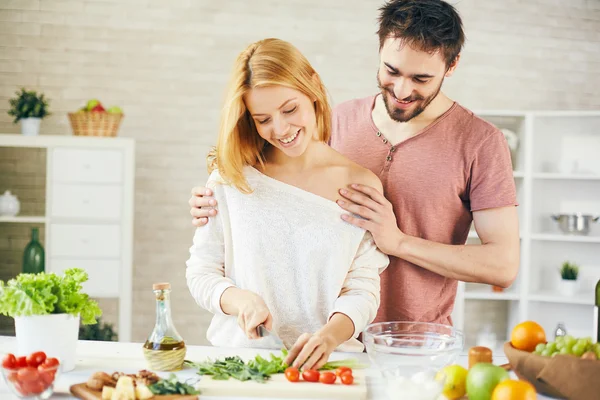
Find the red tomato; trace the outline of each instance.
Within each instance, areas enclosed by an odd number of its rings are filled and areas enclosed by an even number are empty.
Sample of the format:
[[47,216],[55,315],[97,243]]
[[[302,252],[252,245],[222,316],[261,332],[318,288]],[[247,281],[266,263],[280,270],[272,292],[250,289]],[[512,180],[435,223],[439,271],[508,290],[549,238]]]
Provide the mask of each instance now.
[[35,367],[36,368],[46,360],[46,355],[45,353],[40,351],[41,352],[36,352],[32,353],[28,356],[27,357],[27,365],[31,367]]
[[16,367],[19,368],[27,367],[28,366],[27,364],[26,357],[24,356],[20,356],[22,357],[18,357],[16,363]]
[[350,373],[352,372],[351,368],[342,366],[343,367],[338,367],[335,372],[338,377],[342,375],[343,373],[350,372]]
[[17,377],[18,372],[16,371],[12,372],[10,372],[7,377],[7,379],[8,381],[13,383],[18,382],[18,375]]
[[297,368],[293,367],[290,367],[285,370],[285,376],[289,382],[298,382],[299,380],[299,371]]
[[17,361],[16,357],[12,354],[8,353],[4,358],[2,362],[2,367],[8,369],[12,369],[16,368]]
[[17,377],[18,381],[22,383],[31,382],[39,380],[39,374],[37,369],[33,367],[25,367],[18,370]]
[[353,384],[353,375],[349,373],[344,373],[340,378],[342,383],[346,385],[350,385]]
[[312,382],[318,382],[319,380],[320,373],[318,371],[314,370],[305,370],[302,372],[302,376],[305,381]]
[[14,387],[17,391],[19,393],[24,396],[28,396],[29,394],[30,393],[26,391],[22,384],[17,381],[13,383]]
[[33,381],[29,382],[26,382],[21,385],[23,385],[23,389],[32,395],[36,395],[40,394],[45,391],[47,387],[43,382],[39,381]]
[[328,384],[333,384],[336,380],[336,375],[332,372],[324,372],[320,374],[319,380],[321,383]]
[[55,378],[55,371],[51,370],[40,370],[39,375],[40,379],[45,385],[47,387],[54,382]]
[[48,358],[39,366],[45,369],[55,369],[59,364],[59,360],[53,357],[49,357],[51,358]]

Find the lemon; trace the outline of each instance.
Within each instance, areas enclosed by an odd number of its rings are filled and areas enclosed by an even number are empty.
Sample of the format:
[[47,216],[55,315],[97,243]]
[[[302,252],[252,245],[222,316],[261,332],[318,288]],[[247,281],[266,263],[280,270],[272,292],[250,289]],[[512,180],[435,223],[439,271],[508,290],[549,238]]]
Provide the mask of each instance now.
[[459,365],[450,365],[439,371],[436,376],[436,380],[444,380],[443,394],[447,399],[452,400],[458,399],[464,396],[466,392],[466,379],[468,371],[463,367]]

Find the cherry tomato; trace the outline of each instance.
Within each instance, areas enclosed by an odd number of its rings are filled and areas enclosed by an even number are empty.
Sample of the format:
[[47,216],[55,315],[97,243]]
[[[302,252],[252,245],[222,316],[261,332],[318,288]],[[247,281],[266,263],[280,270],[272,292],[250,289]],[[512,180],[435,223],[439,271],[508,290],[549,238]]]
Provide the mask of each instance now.
[[14,387],[17,391],[19,393],[24,396],[28,396],[29,394],[29,392],[27,392],[21,383],[17,381],[13,383]]
[[47,358],[38,368],[41,367],[45,369],[55,369],[59,364],[59,360],[53,357],[49,357],[51,358]]
[[25,367],[18,370],[17,377],[19,382],[23,383],[37,381],[39,378],[39,373],[37,369],[38,368],[30,367]]
[[299,371],[297,368],[293,367],[290,367],[285,370],[285,376],[289,382],[298,382],[299,380]]
[[13,383],[18,382],[18,380],[17,371],[13,371],[15,372],[10,372],[7,377],[7,379],[8,381]]
[[27,367],[28,366],[27,364],[26,357],[24,356],[20,356],[22,357],[18,357],[16,363],[16,367],[19,368]]
[[41,352],[36,352],[32,353],[28,356],[27,357],[27,365],[31,367],[35,367],[36,368],[46,360],[46,355],[45,353],[40,351]]
[[305,381],[312,382],[318,382],[319,380],[320,373],[318,371],[314,370],[305,370],[302,372],[302,376]]
[[342,383],[346,385],[350,385],[353,384],[354,378],[353,380],[353,375],[348,373],[344,373],[340,378]]
[[336,380],[336,375],[332,372],[324,372],[320,374],[319,380],[321,383],[328,384],[333,384]]
[[340,377],[343,373],[348,372],[352,372],[351,368],[342,366],[343,367],[338,367],[335,372],[336,376]]
[[2,367],[8,369],[12,369],[16,368],[17,364],[17,360],[15,356],[14,355],[9,353],[4,358],[2,362]]
[[30,382],[26,382],[21,385],[23,385],[23,389],[29,393],[31,395],[36,395],[40,394],[45,391],[47,387],[43,382],[39,381],[32,381]]
[[55,378],[55,371],[53,370],[39,370],[39,375],[40,379],[45,385],[47,387],[54,382]]

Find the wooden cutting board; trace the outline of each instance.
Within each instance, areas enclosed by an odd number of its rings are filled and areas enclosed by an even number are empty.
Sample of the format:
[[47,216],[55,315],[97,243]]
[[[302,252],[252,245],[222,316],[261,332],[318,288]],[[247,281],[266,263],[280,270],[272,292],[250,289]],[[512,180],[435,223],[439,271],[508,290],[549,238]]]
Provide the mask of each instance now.
[[309,398],[355,400],[365,400],[367,396],[366,376],[363,370],[353,370],[354,381],[353,385],[344,385],[337,379],[335,383],[330,385],[317,382],[308,382],[301,380],[293,383],[288,381],[283,374],[273,375],[270,380],[264,383],[249,381],[242,382],[234,379],[225,380],[214,380],[209,376],[203,376],[197,386],[201,392],[200,399],[203,396],[228,397],[286,398]]
[[[87,387],[85,383],[82,383],[70,386],[70,392],[76,397],[83,400],[101,400],[101,391],[92,390]],[[197,400],[199,396],[195,395],[158,395],[151,398],[153,400]]]

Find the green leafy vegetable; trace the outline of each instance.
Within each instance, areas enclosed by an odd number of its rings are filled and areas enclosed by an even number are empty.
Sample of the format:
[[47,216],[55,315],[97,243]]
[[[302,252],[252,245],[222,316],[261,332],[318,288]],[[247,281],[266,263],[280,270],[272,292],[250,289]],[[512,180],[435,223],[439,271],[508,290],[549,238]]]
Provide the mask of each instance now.
[[[288,353],[284,348],[280,356],[274,354],[270,354],[270,359],[266,359],[259,355],[245,363],[239,356],[227,357],[221,360],[217,360],[213,361],[209,359],[203,362],[197,363],[185,359],[185,364],[197,369],[199,375],[210,375],[213,379],[220,380],[226,380],[232,378],[242,381],[253,380],[259,382],[265,382],[272,375],[284,372],[288,365],[283,362]],[[366,366],[358,363],[357,359],[347,359],[327,363],[319,370],[333,370],[341,366],[347,366],[353,369],[365,368]]]
[[330,370],[334,370],[338,368],[343,366],[348,367],[352,369],[363,369],[368,367],[368,365],[360,364],[357,359],[351,358],[353,359],[349,359],[339,360],[328,362],[324,365],[319,370],[323,371]]
[[206,362],[196,363],[186,360],[185,364],[198,369],[198,375],[210,375],[217,380],[226,380],[232,378],[242,381],[253,380],[259,382],[264,382],[269,379],[271,375],[284,372],[287,365],[283,362],[283,358],[271,354],[271,361],[259,356],[254,357],[256,358],[245,363],[239,356],[227,357],[221,360],[213,361],[209,359]]
[[167,395],[171,394],[192,395],[197,395],[201,393],[191,385],[183,382],[178,381],[176,374],[171,374],[167,379],[162,379],[152,385],[148,386],[149,390],[155,395]]
[[96,301],[90,299],[88,295],[81,292],[81,283],[87,281],[89,275],[83,270],[78,268],[66,269],[62,277],[52,273],[27,274],[22,273],[7,282],[0,281],[0,313],[11,317],[36,315],[59,314],[65,313],[80,316],[82,324],[91,324],[96,323],[96,318],[103,314]]

